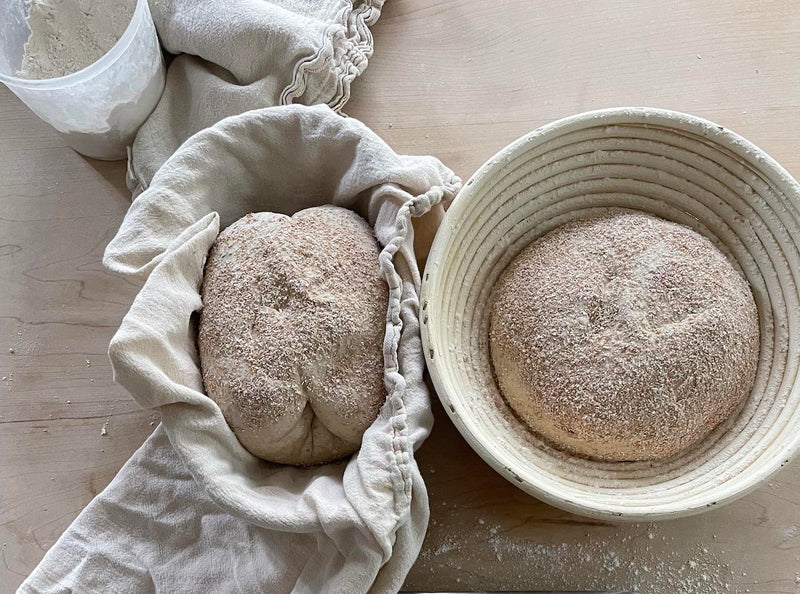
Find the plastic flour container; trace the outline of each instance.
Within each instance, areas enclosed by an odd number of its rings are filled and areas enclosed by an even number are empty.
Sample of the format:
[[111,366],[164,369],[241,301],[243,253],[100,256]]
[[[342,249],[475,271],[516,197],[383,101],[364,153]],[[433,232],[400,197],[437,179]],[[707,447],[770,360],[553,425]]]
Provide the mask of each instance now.
[[27,0],[5,0],[0,7],[0,80],[40,117],[63,135],[71,147],[83,155],[97,159],[112,160],[124,158],[137,130],[155,107],[164,87],[165,68],[154,24],[146,0],[138,0],[131,21],[116,44],[98,60],[81,70],[61,77],[38,80],[20,78],[16,76],[22,62],[24,47],[31,32],[26,20],[29,7]]

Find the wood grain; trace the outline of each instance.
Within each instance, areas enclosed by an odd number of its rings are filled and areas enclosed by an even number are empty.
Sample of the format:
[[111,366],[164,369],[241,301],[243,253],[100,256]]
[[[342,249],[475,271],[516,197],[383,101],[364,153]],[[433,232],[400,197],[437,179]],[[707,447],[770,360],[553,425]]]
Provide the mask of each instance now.
[[0,592],[12,592],[79,512],[113,477],[121,466],[154,428],[155,421],[113,382],[106,353],[109,342],[139,287],[105,271],[101,263],[102,250],[115,232],[130,202],[124,183],[125,164],[88,161],[67,148],[61,139],[2,87],[0,99],[0,269],[3,278],[0,288],[0,525]]
[[[366,73],[355,85],[345,112],[364,121],[401,153],[435,154],[465,179],[499,148],[541,124],[584,110],[618,105],[644,105],[682,110],[717,121],[754,141],[800,178],[800,5],[790,1],[673,2],[474,0],[397,0],[388,3],[374,31],[376,52]],[[128,206],[123,164],[87,161],[66,148],[62,140],[4,89],[0,96],[0,335],[0,454],[0,592],[11,592],[91,497],[103,488],[153,428],[150,420],[111,379],[105,349],[138,287],[103,270],[99,258]],[[436,427],[418,456],[431,496],[431,524],[422,553],[405,584],[411,590],[638,588],[642,593],[709,592],[800,593],[800,463],[793,463],[769,483],[732,505],[692,518],[651,525],[614,525],[570,515],[538,502],[502,479],[474,454],[435,403]]]

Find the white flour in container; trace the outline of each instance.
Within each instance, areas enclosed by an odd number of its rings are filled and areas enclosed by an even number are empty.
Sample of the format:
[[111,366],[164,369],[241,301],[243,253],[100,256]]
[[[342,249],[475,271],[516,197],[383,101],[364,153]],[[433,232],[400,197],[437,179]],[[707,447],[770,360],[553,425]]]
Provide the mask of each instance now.
[[25,46],[21,64],[16,76],[31,79],[46,79],[68,75],[89,66],[110,50],[123,34],[131,20],[136,4],[135,0],[28,0],[29,11],[27,19],[31,32]]

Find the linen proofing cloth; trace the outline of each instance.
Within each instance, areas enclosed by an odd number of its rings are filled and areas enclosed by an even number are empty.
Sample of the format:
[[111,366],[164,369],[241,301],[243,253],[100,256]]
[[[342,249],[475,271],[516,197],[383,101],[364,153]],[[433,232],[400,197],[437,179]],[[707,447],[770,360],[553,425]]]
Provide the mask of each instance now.
[[168,52],[179,55],[169,65],[164,92],[155,110],[139,131],[130,153],[128,184],[135,196],[147,186],[157,170],[188,137],[226,117],[254,109],[292,103],[327,104],[338,111],[349,98],[351,81],[363,72],[372,53],[372,38],[369,28],[379,17],[384,0],[150,0],[151,11],[162,44]]
[[[22,592],[357,592],[398,590],[420,549],[429,517],[427,494],[413,454],[432,428],[429,395],[422,377],[424,362],[419,331],[419,272],[414,258],[412,217],[420,217],[434,206],[452,199],[461,181],[435,158],[399,156],[359,121],[339,116],[329,108],[293,105],[256,110],[226,119],[189,139],[160,169],[149,188],[135,199],[117,234],[105,250],[104,263],[119,274],[146,280],[108,349],[116,378],[143,407],[160,410],[162,424],[101,494],[79,516],[22,586]],[[323,203],[356,209],[373,227],[382,250],[379,261],[390,291],[384,346],[386,401],[373,425],[365,433],[360,450],[348,460],[311,468],[282,466],[258,460],[240,445],[214,402],[204,394],[195,343],[194,315],[201,307],[200,287],[207,253],[220,230],[251,211],[291,213]]]

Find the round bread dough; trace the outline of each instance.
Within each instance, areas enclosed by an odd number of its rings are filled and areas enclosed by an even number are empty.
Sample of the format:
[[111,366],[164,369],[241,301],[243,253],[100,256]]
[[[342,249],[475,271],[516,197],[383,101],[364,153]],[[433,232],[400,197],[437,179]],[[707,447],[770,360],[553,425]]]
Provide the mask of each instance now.
[[668,458],[698,442],[735,411],[752,390],[758,361],[759,331],[757,311],[749,285],[711,242],[689,228],[644,214],[625,211],[570,223],[555,229],[524,249],[508,266],[494,289],[490,323],[490,349],[495,375],[502,394],[518,417],[532,430],[557,448],[578,456],[608,461],[638,461]]
[[229,226],[218,237],[208,256],[202,291],[203,305],[199,325],[199,355],[206,392],[219,406],[240,443],[255,456],[275,463],[310,465],[334,461],[359,449],[364,431],[372,424],[385,400],[383,344],[388,303],[388,287],[379,267],[379,247],[370,226],[354,212],[331,205],[302,210],[291,217],[273,213],[250,214]]

